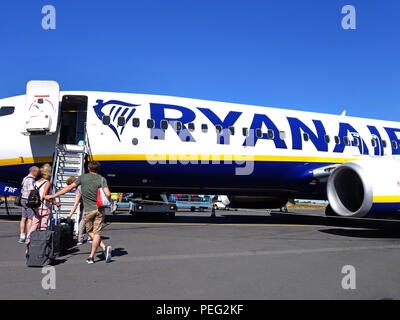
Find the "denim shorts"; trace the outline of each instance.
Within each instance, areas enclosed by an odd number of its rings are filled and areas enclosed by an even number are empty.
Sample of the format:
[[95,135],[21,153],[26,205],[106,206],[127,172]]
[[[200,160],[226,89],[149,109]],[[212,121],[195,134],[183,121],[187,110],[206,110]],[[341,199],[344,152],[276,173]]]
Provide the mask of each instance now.
[[35,214],[33,209],[26,206],[27,199],[21,199],[22,211],[22,218],[26,218],[32,220]]

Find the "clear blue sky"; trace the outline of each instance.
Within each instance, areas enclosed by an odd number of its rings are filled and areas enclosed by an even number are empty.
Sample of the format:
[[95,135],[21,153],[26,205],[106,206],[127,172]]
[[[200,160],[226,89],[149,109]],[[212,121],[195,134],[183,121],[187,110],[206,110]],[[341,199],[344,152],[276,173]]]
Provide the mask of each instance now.
[[[53,79],[59,82],[62,90],[88,90],[159,94],[332,113],[339,113],[346,108],[349,115],[399,120],[400,92],[400,0],[257,0],[238,1],[234,0],[129,0],[124,1],[84,0],[1,0],[0,8],[0,98],[24,93],[26,81],[33,79]],[[57,11],[57,30],[46,31],[41,28],[41,9],[44,4],[53,4]],[[346,4],[355,5],[357,12],[357,30],[343,30],[341,26],[341,8]]]

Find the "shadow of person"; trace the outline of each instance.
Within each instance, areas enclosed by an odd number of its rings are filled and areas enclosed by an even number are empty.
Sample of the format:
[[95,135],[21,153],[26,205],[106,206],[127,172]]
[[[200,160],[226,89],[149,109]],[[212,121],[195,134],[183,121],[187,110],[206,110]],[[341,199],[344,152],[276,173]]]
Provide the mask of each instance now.
[[[112,250],[112,258],[116,257],[125,256],[123,255],[128,255],[128,252],[123,248],[116,248]],[[105,260],[105,256],[103,252],[98,254],[95,256],[101,260]],[[114,262],[116,261],[113,259],[111,259],[109,263]]]
[[113,248],[112,255],[114,257],[118,257],[126,255],[128,255],[128,252],[123,248],[115,248],[114,250]]

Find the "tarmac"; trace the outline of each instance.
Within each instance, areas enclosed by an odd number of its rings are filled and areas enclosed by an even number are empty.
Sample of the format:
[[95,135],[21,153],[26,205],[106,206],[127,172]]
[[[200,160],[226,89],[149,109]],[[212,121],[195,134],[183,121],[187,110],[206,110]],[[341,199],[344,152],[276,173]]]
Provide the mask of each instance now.
[[72,248],[67,255],[58,258],[55,267],[55,288],[42,286],[47,273],[40,268],[28,268],[24,257],[25,245],[17,243],[20,214],[18,208],[11,208],[10,216],[6,214],[3,203],[0,208],[0,299],[154,299],[158,300],[193,299],[240,299],[400,299],[400,224],[398,220],[327,218],[319,210],[297,210],[287,213],[259,210],[217,211],[217,218],[212,218],[209,211],[197,212],[179,211],[175,218],[156,215],[135,218],[126,212],[120,212],[116,215],[107,215],[103,234],[104,242],[113,246],[113,260],[106,265],[100,252],[94,265],[89,265],[85,262],[90,250],[90,244]]

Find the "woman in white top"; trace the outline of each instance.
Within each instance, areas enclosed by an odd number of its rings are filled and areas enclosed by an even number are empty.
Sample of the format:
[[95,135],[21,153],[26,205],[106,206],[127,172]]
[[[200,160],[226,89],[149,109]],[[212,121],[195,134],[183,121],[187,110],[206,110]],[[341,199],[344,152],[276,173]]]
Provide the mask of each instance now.
[[47,228],[51,210],[51,205],[53,204],[60,207],[60,204],[53,200],[48,201],[43,198],[50,193],[49,192],[51,185],[50,181],[51,175],[51,167],[49,164],[45,164],[40,168],[41,177],[42,178],[35,182],[35,186],[39,189],[40,198],[42,202],[39,208],[35,209],[35,214],[32,220],[32,224],[28,234],[28,243],[30,236],[31,232],[37,230],[40,223],[40,230],[46,230]]

